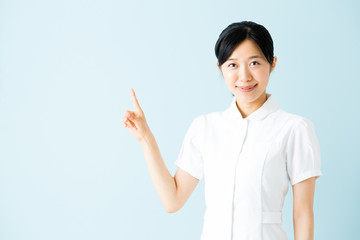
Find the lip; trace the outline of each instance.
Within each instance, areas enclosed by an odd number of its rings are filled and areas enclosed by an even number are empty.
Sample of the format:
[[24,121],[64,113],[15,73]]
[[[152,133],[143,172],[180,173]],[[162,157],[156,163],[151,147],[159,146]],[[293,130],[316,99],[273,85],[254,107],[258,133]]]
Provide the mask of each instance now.
[[253,90],[257,85],[257,82],[255,85],[247,86],[237,86],[236,89],[237,87],[240,91],[245,92],[249,92]]

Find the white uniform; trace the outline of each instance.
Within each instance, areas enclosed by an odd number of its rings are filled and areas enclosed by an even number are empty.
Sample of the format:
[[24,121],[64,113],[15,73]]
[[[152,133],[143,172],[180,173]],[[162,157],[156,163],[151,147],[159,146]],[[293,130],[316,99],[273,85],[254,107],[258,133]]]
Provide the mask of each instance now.
[[192,122],[186,134],[178,157],[175,164],[196,178],[200,179],[204,178],[206,210],[204,216],[203,230],[200,240],[288,240],[286,233],[282,227],[282,210],[285,196],[288,192],[289,184],[293,185],[308,178],[316,176],[316,179],[322,175],[320,168],[320,148],[312,122],[301,116],[289,113],[279,108],[273,96],[267,93],[268,98],[262,106],[246,118],[243,118],[236,105],[236,97],[234,97],[229,108],[222,112],[215,112],[198,116]]

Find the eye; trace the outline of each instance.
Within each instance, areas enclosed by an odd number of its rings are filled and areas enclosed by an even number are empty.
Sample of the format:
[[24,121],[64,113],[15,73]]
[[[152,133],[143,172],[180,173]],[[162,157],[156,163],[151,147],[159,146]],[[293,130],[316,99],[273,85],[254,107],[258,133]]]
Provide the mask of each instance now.
[[253,62],[252,61],[250,65],[253,63],[254,63],[255,66],[255,62],[257,66],[258,65],[260,64],[256,61],[253,61]]
[[235,65],[236,64],[232,63],[227,66],[231,67],[231,65]]

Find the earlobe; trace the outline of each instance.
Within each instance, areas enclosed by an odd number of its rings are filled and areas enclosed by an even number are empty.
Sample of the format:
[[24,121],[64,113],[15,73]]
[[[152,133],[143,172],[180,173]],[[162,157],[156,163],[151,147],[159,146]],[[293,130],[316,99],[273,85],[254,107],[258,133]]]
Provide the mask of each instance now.
[[275,68],[277,62],[277,58],[278,57],[274,56],[273,63],[273,68]]
[[270,74],[274,69],[276,65],[277,59],[277,58],[278,57],[274,56],[273,61],[271,68]]

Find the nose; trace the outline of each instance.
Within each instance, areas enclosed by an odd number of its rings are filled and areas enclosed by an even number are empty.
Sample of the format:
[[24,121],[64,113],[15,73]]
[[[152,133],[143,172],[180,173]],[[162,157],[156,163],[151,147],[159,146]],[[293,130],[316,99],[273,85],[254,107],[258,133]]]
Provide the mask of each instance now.
[[239,68],[239,81],[243,82],[247,82],[252,80],[252,76],[250,70],[249,71],[248,67],[243,65],[243,66]]

